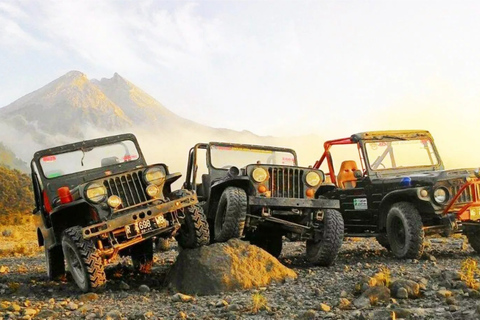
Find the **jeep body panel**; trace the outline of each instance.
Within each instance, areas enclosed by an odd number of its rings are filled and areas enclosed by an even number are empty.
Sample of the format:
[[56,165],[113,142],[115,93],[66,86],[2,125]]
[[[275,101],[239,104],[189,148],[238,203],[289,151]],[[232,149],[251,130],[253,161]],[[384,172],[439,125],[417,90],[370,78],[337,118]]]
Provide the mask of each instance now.
[[[314,164],[313,168],[319,168],[326,163],[328,170],[327,174],[333,183],[340,187],[335,190],[322,194],[328,198],[340,200],[347,235],[364,236],[374,236],[385,231],[386,216],[390,208],[394,203],[403,202],[413,203],[421,215],[424,229],[445,228],[453,225],[454,231],[459,231],[462,223],[477,223],[480,219],[480,209],[478,215],[474,214],[474,220],[470,219],[470,215],[464,212],[474,212],[480,205],[478,195],[480,194],[479,179],[472,169],[445,170],[443,163],[430,133],[424,130],[397,130],[393,131],[379,131],[365,132],[354,134],[347,138],[331,140],[324,143],[324,151],[320,159]],[[339,145],[355,145],[358,150],[358,171],[354,186],[347,188],[341,188],[337,181],[338,170],[334,166],[331,149]],[[394,156],[390,145],[405,143],[409,141],[422,141],[429,153],[431,163],[414,166],[395,166],[394,158],[386,160],[392,162],[392,167],[379,167],[382,160]],[[376,159],[370,159],[367,144],[376,144],[386,148],[384,153]],[[450,199],[444,203],[437,203],[433,193],[440,188],[444,188]],[[466,184],[470,184],[465,190],[461,190]]]
[[[37,229],[38,243],[49,249],[60,245],[63,231],[74,226],[81,226],[84,239],[100,239],[103,243],[100,247],[106,246],[105,256],[112,258],[120,250],[134,243],[165,233],[175,234],[180,228],[180,219],[184,218],[183,210],[198,203],[196,195],[188,190],[184,196],[171,199],[165,197],[171,194],[171,184],[180,178],[181,173],[170,173],[166,164],[157,164],[147,165],[137,140],[133,134],[122,134],[113,136],[78,142],[39,151],[35,153],[31,162],[32,178],[35,197],[34,221]],[[122,159],[110,159],[108,154],[102,156],[101,162],[93,166],[85,166],[85,170],[77,170],[83,166],[83,159],[88,157],[88,153],[96,148],[104,148],[112,145],[121,151]],[[61,156],[75,153],[81,156],[81,165],[72,166],[73,170],[62,173],[48,174],[45,170],[49,162],[60,161]],[[158,192],[153,196],[147,195],[145,175],[150,168],[163,172],[165,178],[157,185]],[[153,230],[143,234],[133,234],[131,238],[126,237],[126,227],[161,220],[162,226],[156,224]],[[87,190],[93,183],[106,190],[105,201],[95,202],[88,200]],[[119,207],[110,207],[106,199],[112,196],[117,196],[121,202]],[[64,187],[67,191],[68,200],[64,202],[60,191]],[[65,168],[70,169],[66,163]]]
[[[186,177],[184,188],[196,191],[200,203],[203,203],[208,220],[213,224],[217,213],[217,207],[223,192],[229,187],[236,187],[244,190],[247,196],[247,217],[246,228],[255,227],[250,218],[255,218],[255,222],[272,227],[272,222],[274,223],[273,228],[284,228],[289,231],[293,225],[299,226],[303,223],[307,223],[301,228],[311,230],[311,225],[305,221],[314,219],[315,213],[324,209],[339,209],[340,205],[338,200],[332,199],[315,199],[315,194],[320,187],[327,186],[324,182],[325,176],[321,170],[298,166],[297,154],[293,149],[264,146],[217,142],[199,143],[192,147],[189,152]],[[245,162],[240,167],[226,165],[222,167],[215,166],[215,162],[212,158],[212,151],[216,148],[228,150],[258,150],[260,159],[262,153],[280,153],[280,163],[284,160],[290,164],[276,163],[268,157],[267,161]],[[198,179],[199,171],[198,163],[200,150],[204,150],[206,157],[206,168],[209,172],[202,175],[202,180]],[[305,181],[308,172],[316,172],[322,182],[314,187],[308,186]],[[264,169],[268,177],[263,182],[256,182],[252,177],[253,171],[258,168]],[[307,189],[311,189],[311,196],[307,196]]]

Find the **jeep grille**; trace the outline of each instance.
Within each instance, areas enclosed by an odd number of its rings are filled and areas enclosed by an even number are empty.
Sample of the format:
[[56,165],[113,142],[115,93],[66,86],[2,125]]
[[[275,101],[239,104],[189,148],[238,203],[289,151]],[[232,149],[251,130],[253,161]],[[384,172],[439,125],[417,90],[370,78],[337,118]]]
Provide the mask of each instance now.
[[271,191],[272,192],[271,197],[294,198],[304,198],[303,170],[291,168],[276,168],[268,168],[269,176],[270,176],[269,180]]
[[139,172],[135,172],[133,173],[129,173],[118,176],[113,177],[109,179],[104,180],[104,186],[107,188],[108,196],[115,195],[120,197],[123,204],[123,208],[127,208],[146,201],[148,200],[145,189],[142,183]]
[[[460,205],[472,202],[472,192],[470,187],[467,187],[461,194],[457,200],[456,203],[456,205]],[[457,186],[453,186],[452,189],[452,197],[454,197],[460,190],[462,186],[463,185],[459,185]],[[474,186],[477,188],[478,188],[478,186]]]

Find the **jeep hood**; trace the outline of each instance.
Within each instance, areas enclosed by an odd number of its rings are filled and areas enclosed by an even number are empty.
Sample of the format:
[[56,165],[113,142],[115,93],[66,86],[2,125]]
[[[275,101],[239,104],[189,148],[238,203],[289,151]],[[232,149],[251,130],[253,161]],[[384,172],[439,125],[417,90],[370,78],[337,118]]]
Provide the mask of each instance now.
[[474,178],[476,177],[474,172],[477,168],[467,168],[465,169],[439,170],[440,171],[405,172],[399,173],[383,174],[379,175],[380,179],[384,180],[384,183],[389,183],[393,180],[403,179],[410,178],[412,186],[424,186],[433,185],[439,181],[449,181],[463,179],[465,182],[467,178]]

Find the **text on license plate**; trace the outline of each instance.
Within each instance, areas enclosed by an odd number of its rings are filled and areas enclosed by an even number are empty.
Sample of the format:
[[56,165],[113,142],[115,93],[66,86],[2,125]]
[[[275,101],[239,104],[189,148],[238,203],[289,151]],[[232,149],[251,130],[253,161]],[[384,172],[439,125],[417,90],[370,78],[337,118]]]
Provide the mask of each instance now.
[[131,238],[136,236],[139,234],[143,234],[148,233],[157,229],[162,228],[168,226],[168,221],[162,216],[157,217],[149,219],[125,226],[125,230],[127,238]]

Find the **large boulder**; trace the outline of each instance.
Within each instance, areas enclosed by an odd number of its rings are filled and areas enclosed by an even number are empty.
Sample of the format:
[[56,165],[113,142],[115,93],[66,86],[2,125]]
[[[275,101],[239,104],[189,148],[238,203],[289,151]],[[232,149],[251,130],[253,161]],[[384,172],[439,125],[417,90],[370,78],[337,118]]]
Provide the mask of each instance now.
[[265,286],[273,281],[281,282],[288,278],[293,279],[297,277],[294,271],[282,265],[279,261],[264,250],[238,239],[232,239],[225,243],[218,243],[194,249],[189,249],[181,251],[167,277],[167,281],[170,288],[176,291],[188,294],[207,295],[230,291],[247,289],[255,287]]

